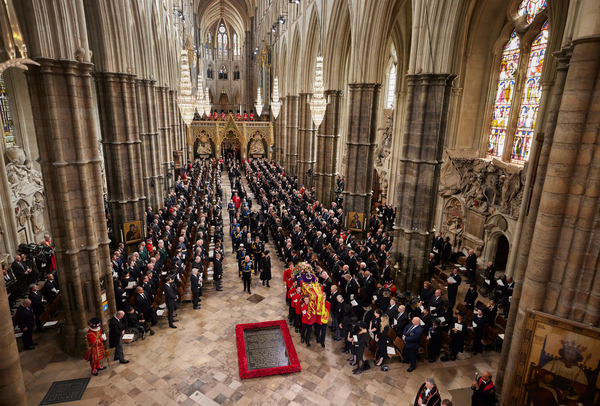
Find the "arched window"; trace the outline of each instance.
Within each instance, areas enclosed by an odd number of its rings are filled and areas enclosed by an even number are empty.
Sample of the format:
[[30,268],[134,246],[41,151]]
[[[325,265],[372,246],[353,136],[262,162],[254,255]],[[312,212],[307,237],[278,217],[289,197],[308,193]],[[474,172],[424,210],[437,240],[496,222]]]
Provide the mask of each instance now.
[[10,108],[9,104],[8,95],[4,78],[2,74],[0,74],[0,112],[3,130],[5,146],[8,148],[16,145],[16,141],[14,127]]
[[395,62],[391,67],[388,77],[388,84],[386,106],[387,109],[394,109],[394,99],[396,84],[396,78],[397,74]]
[[212,65],[209,65],[208,69],[207,70],[207,79],[213,79],[213,70]]
[[235,32],[233,35],[233,52],[234,56],[238,56],[239,54],[237,35]]
[[228,37],[226,28],[223,22],[221,22],[221,23],[218,30],[218,40],[217,38],[218,46],[218,56],[221,57],[227,57],[228,55]]
[[546,21],[540,33],[534,40],[532,44],[525,84],[522,93],[521,105],[511,157],[512,163],[523,163],[528,160],[533,136],[538,113],[541,94],[540,79],[543,66],[546,48],[548,41],[548,22]]
[[518,10],[518,15],[520,16],[527,15],[527,23],[530,24],[538,13],[547,7],[546,6],[547,0],[524,0],[521,4]]
[[502,55],[502,59],[496,92],[488,147],[488,156],[502,157],[506,141],[508,120],[511,107],[515,84],[515,79],[519,61],[520,53],[520,41],[514,29],[509,40],[504,47]]
[[228,78],[228,72],[225,66],[223,65],[221,65],[221,67],[219,71],[219,79],[227,80]]
[[240,74],[239,67],[237,66],[235,66],[234,75],[233,79],[236,80],[240,80]]
[[[523,47],[526,51],[528,44],[522,44],[514,29],[503,49],[492,112],[492,118],[488,140],[487,156],[506,160],[516,164],[523,164],[528,161],[539,108],[541,93],[540,81],[549,33],[549,25],[547,20],[543,25],[540,32],[531,43],[531,49],[528,54],[528,63],[519,63]],[[546,6],[546,0],[523,0],[519,8],[518,16],[526,16],[529,25],[534,19]],[[525,77],[524,81],[516,80]]]

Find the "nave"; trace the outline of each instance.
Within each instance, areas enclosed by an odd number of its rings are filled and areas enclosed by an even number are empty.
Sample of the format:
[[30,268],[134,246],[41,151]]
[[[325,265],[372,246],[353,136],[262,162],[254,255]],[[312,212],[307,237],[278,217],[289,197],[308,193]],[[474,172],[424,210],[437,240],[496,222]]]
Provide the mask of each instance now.
[[[239,380],[235,324],[284,319],[287,314],[284,291],[282,286],[283,264],[276,255],[272,240],[266,246],[272,253],[273,277],[270,288],[262,287],[258,278],[253,279],[252,296],[265,298],[256,303],[242,290],[242,284],[238,276],[237,262],[231,252],[229,236],[225,236],[224,243],[225,250],[223,292],[216,292],[213,286],[205,286],[201,310],[193,311],[191,302],[186,302],[178,309],[178,329],[169,329],[166,317],[161,317],[154,329],[157,335],[125,345],[125,356],[132,361],[125,366],[111,360],[110,368],[91,380],[81,401],[64,403],[69,406],[88,405],[142,405],[146,406],[171,405],[343,405],[351,404],[408,406],[413,404],[415,394],[426,377],[434,377],[444,398],[470,396],[473,372],[489,371],[495,374],[499,355],[493,351],[477,356],[474,364],[469,352],[462,355],[455,361],[430,364],[421,359],[416,370],[410,374],[406,372],[405,364],[393,359],[388,372],[373,368],[358,376],[353,375],[345,354],[341,353],[341,343],[332,341],[328,329],[325,349],[314,344],[310,349],[300,343],[300,334],[290,331],[303,369],[300,373],[245,380]],[[54,381],[90,377],[89,365],[79,357],[68,356],[59,347],[60,336],[56,333],[44,333],[44,340],[37,351],[21,352],[21,362],[30,406],[38,405]],[[222,179],[225,203],[232,196],[229,180],[224,170]],[[224,229],[229,229],[229,218],[224,205],[223,211]]]

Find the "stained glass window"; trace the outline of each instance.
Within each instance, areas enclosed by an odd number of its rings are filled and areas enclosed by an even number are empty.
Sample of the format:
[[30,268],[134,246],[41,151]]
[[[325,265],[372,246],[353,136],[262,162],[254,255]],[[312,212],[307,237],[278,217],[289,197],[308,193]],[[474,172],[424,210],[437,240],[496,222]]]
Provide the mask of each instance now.
[[8,100],[8,96],[5,81],[3,75],[0,74],[0,111],[2,122],[4,136],[4,140],[7,148],[10,147],[15,146],[16,144],[13,122],[9,105]]
[[515,30],[511,35],[503,50],[502,59],[496,92],[489,138],[487,155],[489,156],[501,158],[503,153],[507,135],[507,128],[508,122],[514,90],[516,73],[519,64],[520,48],[520,42]]
[[218,56],[221,57],[227,57],[228,55],[228,39],[227,32],[225,26],[223,22],[221,22],[221,23],[218,30]]
[[394,107],[393,102],[394,104],[394,96],[396,85],[396,65],[394,64],[393,63],[389,73],[389,78],[387,96],[386,108],[389,109],[393,109]]
[[548,21],[542,27],[541,33],[534,39],[531,49],[531,54],[527,70],[525,85],[523,89],[522,97],[516,133],[511,156],[513,163],[523,163],[528,160],[538,112],[541,94],[540,79],[542,71],[549,34],[548,27]]
[[524,0],[520,5],[518,11],[519,16],[527,15],[527,23],[530,24],[538,13],[547,7],[546,6],[547,0]]
[[234,56],[240,55],[239,54],[237,36],[238,35],[234,33],[233,38],[233,48]]
[[210,33],[208,33],[208,35],[206,47],[207,52],[206,54],[211,60],[212,58],[213,47],[212,44],[212,37]]

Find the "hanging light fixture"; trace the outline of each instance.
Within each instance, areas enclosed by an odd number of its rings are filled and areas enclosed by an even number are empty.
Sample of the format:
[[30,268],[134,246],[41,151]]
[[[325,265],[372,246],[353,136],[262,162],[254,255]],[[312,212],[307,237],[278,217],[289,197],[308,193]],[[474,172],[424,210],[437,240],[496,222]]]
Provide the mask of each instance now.
[[181,65],[180,88],[180,94],[178,98],[178,104],[183,121],[189,126],[193,120],[195,107],[194,99],[192,93],[192,87],[189,63],[187,50],[183,49],[181,52]]
[[201,117],[204,113],[205,108],[204,107],[205,102],[204,101],[204,93],[203,82],[202,71],[200,68],[199,70],[196,96],[195,109]]
[[271,107],[273,114],[274,119],[277,119],[278,116],[280,111],[281,105],[279,94],[278,78],[276,76],[274,79],[273,93],[272,98]]
[[[0,1],[0,33],[3,44],[3,50],[8,59],[4,58],[0,65],[0,74],[10,67],[16,67],[24,70],[28,70],[27,64],[39,66],[40,64],[28,58],[27,53],[27,48],[24,42],[20,28],[15,7],[12,0]],[[89,53],[84,52],[84,60],[89,62]]]
[[205,90],[204,105],[204,112],[207,117],[210,116],[211,112],[211,107],[209,90],[208,85]]
[[323,59],[322,55],[317,57],[314,85],[314,92],[312,97],[310,101],[310,108],[313,121],[316,127],[319,127],[323,120],[325,115],[326,107],[327,102],[324,96],[324,92],[325,90],[323,80]]
[[257,110],[257,115],[260,116],[262,112],[263,104],[263,102],[261,93],[261,89],[259,86],[258,90],[257,99],[255,104],[256,112]]

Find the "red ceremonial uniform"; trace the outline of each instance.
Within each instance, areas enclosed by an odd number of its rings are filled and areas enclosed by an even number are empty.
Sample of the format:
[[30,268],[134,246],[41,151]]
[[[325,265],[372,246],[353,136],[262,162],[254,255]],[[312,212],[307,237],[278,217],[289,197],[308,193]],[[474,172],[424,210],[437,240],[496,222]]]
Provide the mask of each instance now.
[[302,298],[300,294],[296,293],[292,296],[292,304],[295,308],[296,315],[297,314],[301,314],[302,312],[301,308],[302,304]]
[[252,113],[250,113],[249,117],[250,121],[254,121],[254,114]]
[[215,121],[218,120],[218,116],[219,117],[217,112],[214,112],[213,114],[213,118]]
[[[293,297],[296,293],[296,288],[290,288],[288,291],[287,298],[291,300],[293,300]],[[292,301],[291,303],[293,303]]]
[[308,313],[308,305],[304,303],[301,306],[302,319],[302,323],[305,324],[312,324],[314,323],[314,319],[312,316],[309,320]]
[[244,113],[243,116],[244,121],[247,121],[248,119],[248,114],[246,113]]
[[220,118],[222,118],[220,119],[224,121],[226,119],[226,115],[225,113],[221,113]]
[[239,121],[241,120],[241,115],[242,114],[238,113],[236,115],[236,120]]
[[100,369],[99,361],[105,358],[105,349],[104,344],[102,338],[102,331],[101,327],[99,331],[94,331],[91,329],[88,330],[86,337],[87,343],[87,347],[85,355],[85,359],[90,362],[90,364],[93,373]]
[[293,269],[289,268],[285,270],[283,276],[283,281],[286,288],[289,289],[292,287],[293,282],[293,278],[291,277],[292,271],[292,270]]
[[[56,269],[56,265],[55,254],[53,250],[52,253],[50,267],[49,271],[52,272]],[[53,248],[50,241],[45,240],[41,243],[51,248]]]

